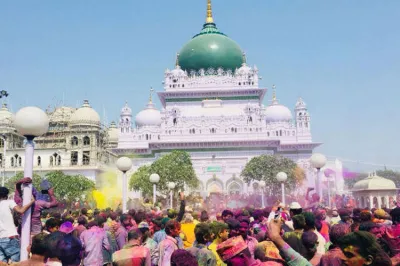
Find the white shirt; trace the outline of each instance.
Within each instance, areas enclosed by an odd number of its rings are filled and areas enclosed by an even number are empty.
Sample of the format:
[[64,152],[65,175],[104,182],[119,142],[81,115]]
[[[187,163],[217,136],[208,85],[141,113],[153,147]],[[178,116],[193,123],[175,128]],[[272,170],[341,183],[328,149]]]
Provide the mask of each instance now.
[[13,209],[17,206],[15,202],[12,200],[0,200],[0,238],[7,238],[13,236],[17,236],[18,234],[14,222],[12,212],[13,214]]
[[318,239],[317,253],[322,254],[322,255],[326,253],[325,247],[326,243],[326,241],[324,237],[316,230],[313,230],[313,232],[317,235]]

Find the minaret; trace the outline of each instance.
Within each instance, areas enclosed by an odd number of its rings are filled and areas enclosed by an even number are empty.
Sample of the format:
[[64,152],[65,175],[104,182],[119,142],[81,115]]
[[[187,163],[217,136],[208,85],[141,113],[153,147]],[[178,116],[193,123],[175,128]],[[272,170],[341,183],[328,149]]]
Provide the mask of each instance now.
[[120,119],[119,125],[121,133],[127,133],[131,132],[132,122],[132,111],[127,102],[126,102],[124,106],[121,110]]
[[212,9],[211,0],[207,0],[207,11],[206,24],[214,23],[213,17],[212,14]]
[[310,117],[306,104],[301,97],[300,97],[297,102],[295,108],[296,120],[297,136],[305,140],[310,140],[311,142],[311,124]]

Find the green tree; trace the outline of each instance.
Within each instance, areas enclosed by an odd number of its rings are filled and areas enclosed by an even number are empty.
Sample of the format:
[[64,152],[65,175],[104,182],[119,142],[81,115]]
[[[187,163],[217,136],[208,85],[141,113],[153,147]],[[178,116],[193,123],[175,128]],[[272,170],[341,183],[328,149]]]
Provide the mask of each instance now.
[[129,188],[132,190],[140,190],[145,193],[143,194],[151,195],[152,193],[152,184],[149,180],[149,177],[151,173],[151,166],[149,165],[145,165],[140,167],[139,167],[137,171],[132,175],[129,181]]
[[199,181],[195,173],[190,156],[186,151],[173,151],[163,156],[151,164],[151,166],[141,166],[132,176],[130,180],[130,188],[136,190],[140,190],[146,194],[151,195],[152,193],[152,184],[149,180],[149,176],[153,173],[157,173],[160,177],[160,181],[157,185],[157,192],[166,193],[170,190],[166,187],[168,182],[175,182],[176,186],[174,190],[176,191],[183,190],[185,184],[192,188],[197,188],[199,184]]
[[399,188],[400,186],[400,173],[399,171],[395,171],[386,169],[384,170],[377,170],[376,173],[377,175],[391,180],[395,182],[397,188]]
[[[24,173],[22,172],[18,172],[16,175],[7,179],[6,178],[5,187],[6,187],[11,191],[9,192],[15,191],[15,186],[17,182],[23,178],[24,178]],[[38,174],[34,174],[32,181],[34,187],[38,190],[40,190],[40,183],[42,182],[43,178],[39,175]]]
[[73,201],[77,198],[80,198],[84,194],[95,189],[95,182],[89,179],[82,175],[67,175],[60,171],[53,171],[46,174],[46,178],[52,185],[56,198],[60,200]]
[[266,183],[266,188],[272,191],[279,192],[274,194],[279,194],[281,190],[280,183],[276,180],[276,176],[278,172],[284,172],[287,174],[288,178],[285,184],[285,189],[290,192],[295,186],[301,184],[305,178],[305,173],[296,163],[289,159],[284,157],[279,156],[267,155],[262,155],[260,156],[254,157],[246,164],[245,168],[241,171],[241,176],[245,182],[249,183],[253,181],[257,181],[264,180]]

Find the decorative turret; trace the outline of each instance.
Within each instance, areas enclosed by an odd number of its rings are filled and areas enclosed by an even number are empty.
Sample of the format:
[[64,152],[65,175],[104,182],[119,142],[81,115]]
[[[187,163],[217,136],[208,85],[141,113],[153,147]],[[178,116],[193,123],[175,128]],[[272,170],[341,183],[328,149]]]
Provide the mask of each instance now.
[[126,102],[124,106],[121,110],[119,126],[121,131],[121,133],[128,133],[131,131],[132,121],[132,111],[127,102]]
[[306,104],[301,97],[297,101],[295,109],[296,117],[296,124],[297,128],[302,129],[308,129],[309,131],[310,125],[310,116],[309,116]]
[[295,110],[296,118],[297,136],[302,139],[306,138],[307,140],[311,141],[311,130],[310,117],[306,104],[301,97],[300,97],[296,103]]

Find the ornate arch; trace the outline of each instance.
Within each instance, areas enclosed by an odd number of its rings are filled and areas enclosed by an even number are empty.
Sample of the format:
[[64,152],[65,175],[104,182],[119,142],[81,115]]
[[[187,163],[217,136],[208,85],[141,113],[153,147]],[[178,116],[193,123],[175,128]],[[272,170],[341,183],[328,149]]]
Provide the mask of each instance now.
[[239,191],[243,191],[244,187],[244,184],[242,180],[238,178],[234,175],[233,174],[232,178],[228,179],[226,182],[226,188],[229,194],[231,191],[235,192],[239,190]]
[[221,194],[224,190],[224,185],[222,181],[214,175],[213,177],[208,180],[207,180],[206,184],[206,188],[207,192],[221,192]]

